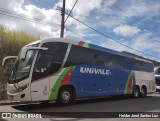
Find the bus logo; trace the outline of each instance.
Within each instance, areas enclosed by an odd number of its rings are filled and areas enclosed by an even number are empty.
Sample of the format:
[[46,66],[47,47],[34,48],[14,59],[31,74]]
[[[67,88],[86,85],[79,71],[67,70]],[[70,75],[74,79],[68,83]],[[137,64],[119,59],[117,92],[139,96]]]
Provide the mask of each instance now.
[[111,74],[111,71],[110,70],[102,69],[91,68],[85,67],[81,67],[80,70],[81,73],[85,73],[94,74],[109,75]]

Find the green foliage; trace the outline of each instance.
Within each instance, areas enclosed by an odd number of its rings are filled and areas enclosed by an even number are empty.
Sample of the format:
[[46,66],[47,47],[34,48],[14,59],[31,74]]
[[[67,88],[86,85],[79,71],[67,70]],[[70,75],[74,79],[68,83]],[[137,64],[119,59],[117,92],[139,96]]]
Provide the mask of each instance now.
[[2,62],[2,59],[6,56],[11,55],[9,56],[16,55],[17,55],[21,48],[25,45],[38,39],[39,38],[34,37],[31,37],[27,35],[24,33],[17,33],[13,31],[4,31],[6,30],[2,27],[0,27],[0,62]]
[[[38,37],[33,37],[29,36],[24,33],[19,33],[12,31],[6,31],[4,27],[0,26],[0,64],[1,64],[4,57],[7,56],[14,56],[18,55],[19,52],[22,47],[27,44],[39,39]],[[6,98],[6,95],[4,96],[1,94],[6,94],[6,82],[8,74],[8,73],[11,69],[13,65],[9,64],[7,64],[6,67],[5,71],[2,71],[2,67],[0,65],[0,90],[1,88],[0,93],[0,99],[5,98]],[[7,76],[5,76],[6,74]]]

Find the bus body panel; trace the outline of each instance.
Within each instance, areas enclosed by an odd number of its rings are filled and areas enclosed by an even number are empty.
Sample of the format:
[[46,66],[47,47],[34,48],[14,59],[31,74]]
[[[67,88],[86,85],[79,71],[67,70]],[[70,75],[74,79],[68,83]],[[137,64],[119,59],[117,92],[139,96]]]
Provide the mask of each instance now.
[[59,88],[63,86],[70,85],[72,85],[75,89],[76,93],[76,97],[77,99],[84,98],[95,97],[102,96],[119,95],[132,94],[133,88],[135,84],[135,80],[134,73],[133,71],[124,70],[108,68],[100,66],[92,65],[77,65],[79,66],[74,66],[65,68],[58,74],[52,77],[50,84],[51,91],[49,100],[56,100]]
[[[51,78],[55,81],[51,81],[51,83],[50,87],[57,87],[54,84],[59,81],[59,86],[56,88],[59,89],[61,86],[68,85],[72,85],[75,87],[76,93],[76,99],[93,97],[104,96],[121,95],[132,94],[133,92],[133,87],[137,84],[140,88],[144,85],[150,88],[146,88],[148,93],[156,91],[155,90],[154,85],[155,83],[153,79],[153,73],[142,72],[134,71],[119,69],[108,68],[94,65],[80,65],[76,66],[65,68],[61,71],[61,73]],[[51,95],[57,95],[58,93],[58,89],[57,93]],[[49,100],[55,99],[57,97],[53,98]],[[141,78],[144,77],[146,78]]]
[[[119,95],[128,94],[125,92],[129,91],[129,88],[127,88],[127,81],[129,78],[130,73],[132,73],[132,71],[122,70],[118,69],[114,69],[100,66],[92,65],[78,65],[80,66],[76,66],[75,71],[74,71],[71,79],[71,83],[74,82],[77,86],[78,87],[77,92],[77,98],[86,97],[103,96],[115,95]],[[131,92],[129,93],[132,93],[132,87],[134,84],[134,78],[133,78],[131,86]],[[132,75],[133,77],[135,76],[133,75]]]
[[135,75],[136,85],[138,85],[140,88],[141,91],[141,88],[143,85],[147,87],[147,93],[150,93],[155,91],[156,89],[155,90],[155,85],[154,72],[153,73],[143,72],[135,71]]
[[35,101],[48,100],[50,91],[49,84],[50,79],[51,78],[48,77],[44,78],[40,80],[35,81],[32,83],[31,84],[31,93],[32,101]]

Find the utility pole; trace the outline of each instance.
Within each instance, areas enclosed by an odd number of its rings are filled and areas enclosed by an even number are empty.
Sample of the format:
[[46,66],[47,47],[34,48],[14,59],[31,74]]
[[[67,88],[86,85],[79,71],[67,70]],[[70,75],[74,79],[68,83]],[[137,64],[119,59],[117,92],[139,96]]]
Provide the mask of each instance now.
[[61,13],[62,17],[61,24],[61,30],[60,37],[63,38],[64,36],[64,26],[65,28],[64,24],[65,14],[65,0],[63,0],[62,15]]

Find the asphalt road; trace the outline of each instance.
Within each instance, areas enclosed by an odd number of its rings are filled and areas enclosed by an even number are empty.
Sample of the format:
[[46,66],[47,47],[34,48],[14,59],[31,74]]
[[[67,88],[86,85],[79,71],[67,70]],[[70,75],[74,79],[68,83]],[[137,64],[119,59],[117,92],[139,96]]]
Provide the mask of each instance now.
[[[149,95],[145,98],[134,99],[129,97],[114,97],[108,98],[94,99],[78,101],[77,102],[76,104],[68,106],[59,106],[54,103],[43,104],[41,103],[28,104],[12,105],[6,105],[0,106],[0,112],[24,112],[28,113],[37,112],[41,113],[48,112],[52,112],[50,113],[46,113],[41,116],[49,117],[45,119],[40,119],[43,120],[53,121],[66,120],[78,121],[81,120],[107,120],[116,120],[120,121],[124,120],[128,121],[132,120],[147,121],[151,120],[158,121],[160,120],[160,115],[159,118],[103,118],[105,117],[99,118],[95,118],[98,114],[106,112],[121,112],[119,113],[125,114],[122,112],[160,112],[160,94],[158,93],[154,93],[156,94],[151,94]],[[77,117],[72,117],[73,113],[74,112],[87,112],[82,114],[86,114],[84,115]],[[71,116],[70,118],[66,117],[66,115],[61,115],[65,113],[56,113],[58,112],[68,112],[67,115]],[[13,120],[17,121],[17,119],[0,119],[0,121],[4,121]],[[78,115],[80,114],[82,113],[78,113]],[[84,116],[88,115],[88,117]]]

